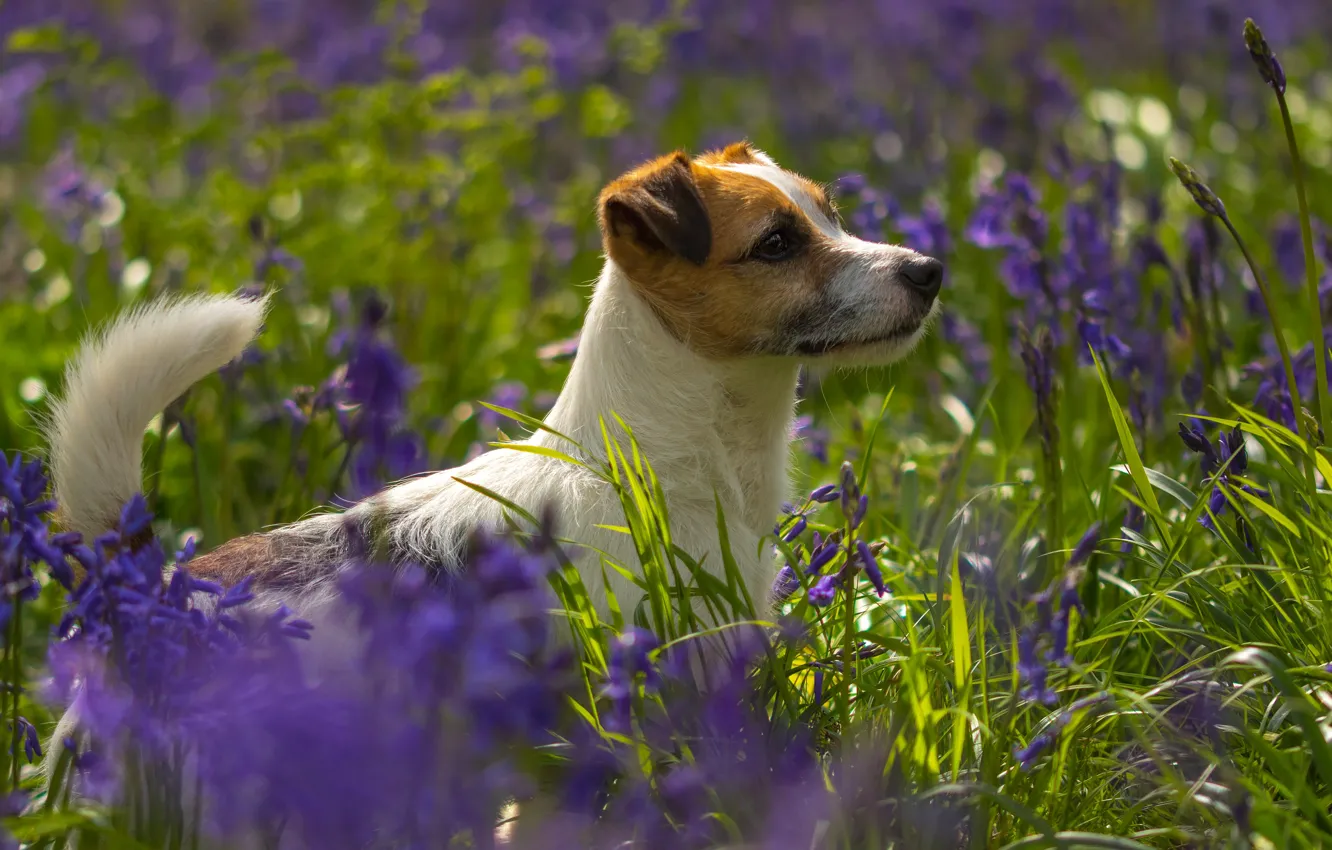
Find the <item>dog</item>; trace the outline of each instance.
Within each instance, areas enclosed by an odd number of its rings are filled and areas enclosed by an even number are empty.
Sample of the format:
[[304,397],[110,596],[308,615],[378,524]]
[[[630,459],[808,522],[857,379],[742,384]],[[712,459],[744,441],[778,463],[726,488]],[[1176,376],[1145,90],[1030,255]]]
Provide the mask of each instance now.
[[[624,522],[623,508],[613,488],[591,470],[550,455],[553,449],[594,465],[605,461],[603,426],[622,436],[615,417],[626,423],[661,483],[675,544],[715,574],[723,570],[716,501],[726,518],[730,550],[751,599],[767,608],[777,564],[760,547],[788,496],[792,426],[800,365],[858,366],[891,363],[913,350],[937,313],[943,264],[904,247],[865,241],[845,232],[833,200],[820,185],[782,168],[753,145],[743,141],[693,158],[681,151],[645,163],[608,184],[599,195],[597,212],[605,256],[568,378],[542,429],[516,445],[539,451],[494,450],[460,467],[403,481],[349,508],[225,542],[189,562],[191,574],[229,587],[249,576],[258,604],[283,602],[309,620],[335,603],[337,580],[357,537],[377,528],[390,561],[451,569],[476,529],[504,527],[505,505],[468,484],[477,485],[533,512],[554,505],[561,535],[590,547],[570,553],[592,600],[604,613],[611,592],[623,610],[633,610],[644,591],[618,570],[602,568],[602,556],[629,569],[638,561],[632,538],[611,528]],[[260,330],[269,301],[232,296],[199,296],[155,302],[126,314],[88,341],[72,361],[49,427],[50,460],[61,524],[91,537],[113,526],[123,504],[141,489],[141,438],[148,421],[195,383],[240,355]]]

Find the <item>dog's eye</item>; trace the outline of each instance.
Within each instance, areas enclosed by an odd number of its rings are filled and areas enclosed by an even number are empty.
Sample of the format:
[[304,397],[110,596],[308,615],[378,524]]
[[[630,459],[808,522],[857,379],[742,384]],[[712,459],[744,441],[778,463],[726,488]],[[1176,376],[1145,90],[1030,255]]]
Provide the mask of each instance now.
[[755,246],[752,253],[756,258],[769,261],[775,261],[784,259],[790,255],[795,245],[795,241],[790,233],[783,228],[778,228],[764,235]]

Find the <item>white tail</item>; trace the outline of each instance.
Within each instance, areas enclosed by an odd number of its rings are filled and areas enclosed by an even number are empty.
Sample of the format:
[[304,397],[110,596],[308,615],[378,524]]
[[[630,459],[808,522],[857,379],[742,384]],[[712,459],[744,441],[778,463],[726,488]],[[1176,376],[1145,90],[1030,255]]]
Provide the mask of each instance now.
[[89,538],[115,525],[121,508],[141,487],[142,436],[150,420],[195,383],[239,356],[259,331],[268,307],[268,300],[214,295],[164,299],[127,311],[102,330],[90,335],[67,367],[64,395],[55,405],[47,430],[53,481],[62,525]]

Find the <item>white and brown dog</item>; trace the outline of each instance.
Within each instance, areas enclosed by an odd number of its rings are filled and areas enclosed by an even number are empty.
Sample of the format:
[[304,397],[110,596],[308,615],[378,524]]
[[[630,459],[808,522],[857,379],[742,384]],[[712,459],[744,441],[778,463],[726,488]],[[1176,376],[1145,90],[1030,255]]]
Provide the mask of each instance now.
[[[692,159],[681,152],[646,163],[609,184],[600,195],[598,212],[606,256],[567,383],[545,423],[585,447],[589,463],[602,462],[602,422],[626,421],[661,482],[676,544],[715,572],[722,569],[714,493],[719,496],[728,524],[731,547],[755,604],[768,600],[775,565],[760,552],[759,539],[771,530],[787,492],[791,430],[798,366],[805,361],[860,366],[890,362],[912,350],[934,315],[943,272],[941,263],[902,247],[863,241],[846,233],[831,200],[820,186],[785,170],[745,142]],[[613,489],[591,471],[532,452],[497,450],[456,468],[402,482],[341,513],[327,513],[225,543],[191,562],[191,573],[229,585],[249,575],[262,600],[282,601],[316,623],[335,597],[335,578],[348,561],[349,523],[384,529],[392,559],[449,567],[476,528],[503,525],[503,505],[458,481],[473,482],[532,511],[555,505],[561,535],[591,548],[572,553],[593,601],[604,608],[608,587],[627,611],[643,592],[616,570],[602,570],[597,550],[629,569],[637,560],[631,538],[606,528],[623,524],[622,507]],[[267,302],[216,296],[161,301],[128,313],[86,344],[69,368],[63,399],[55,407],[49,434],[52,470],[64,525],[94,536],[113,526],[122,505],[141,488],[141,439],[148,421],[194,383],[238,356],[261,327]],[[540,430],[526,442],[570,452],[568,442]]]

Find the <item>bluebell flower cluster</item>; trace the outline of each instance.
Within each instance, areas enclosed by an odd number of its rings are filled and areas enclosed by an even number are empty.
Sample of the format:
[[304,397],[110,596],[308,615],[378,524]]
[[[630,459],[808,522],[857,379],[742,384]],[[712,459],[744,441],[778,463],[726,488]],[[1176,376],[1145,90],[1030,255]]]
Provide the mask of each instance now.
[[836,182],[837,192],[845,208],[843,214],[848,229],[860,238],[872,241],[883,240],[886,226],[900,214],[900,208],[891,196],[871,186],[864,174],[852,173],[844,175]]
[[[1091,555],[1100,539],[1101,526],[1097,522],[1087,530],[1071,552],[1062,574],[1042,591],[1034,596],[1035,617],[1019,631],[1017,638],[1018,650],[1017,669],[1024,686],[1020,695],[1024,699],[1047,706],[1058,704],[1058,695],[1048,685],[1048,662],[1066,668],[1074,662],[1069,650],[1071,617],[1074,610],[1086,614],[1078,589],[1079,569]],[[1048,647],[1042,656],[1039,650],[1041,643],[1047,643]]]
[[406,426],[406,395],[417,379],[416,373],[404,360],[382,329],[388,307],[376,294],[365,295],[354,322],[329,339],[330,352],[346,356],[346,367],[331,378],[314,398],[314,407],[333,409],[348,447],[353,499],[363,498],[379,490],[386,481],[399,479],[427,468],[428,462],[422,437]]
[[[42,588],[36,567],[45,566],[45,574],[65,588],[71,587],[75,578],[69,562],[76,557],[87,560],[78,534],[51,534],[46,521],[56,505],[46,497],[48,480],[39,460],[24,461],[17,453],[11,459],[0,452],[0,643],[5,646],[6,660],[22,651],[19,614],[21,607],[37,598]],[[16,710],[20,691],[17,683],[7,683],[2,722],[8,729],[10,759],[19,760],[19,751],[30,762],[42,756],[42,747],[36,728]]]
[[78,241],[85,225],[94,220],[103,212],[108,192],[107,187],[91,175],[79,161],[71,147],[65,147],[48,164],[46,178],[46,202],[48,209],[65,222],[64,238],[73,243]]
[[[141,495],[126,504],[115,529],[71,551],[86,573],[69,597],[69,605],[57,628],[58,642],[52,645],[49,659],[53,675],[52,696],[62,703],[76,702],[87,733],[103,747],[116,751],[129,741],[148,758],[164,759],[192,736],[190,726],[210,701],[222,661],[243,647],[266,647],[292,663],[296,660],[286,649],[290,639],[307,640],[312,626],[283,608],[259,617],[242,607],[252,598],[245,581],[229,589],[190,576],[186,565],[193,552],[193,541],[175,555],[173,569],[151,527],[152,518]],[[201,607],[200,598],[212,600]]]
[[982,194],[964,232],[968,241],[977,247],[1000,249],[1003,253],[1000,268],[1001,277],[1011,294],[1023,301],[1045,301],[1044,310],[1057,309],[1058,300],[1053,290],[1045,252],[1049,236],[1049,223],[1040,205],[1041,196],[1027,176],[1013,172],[1001,185]]
[[603,717],[603,726],[613,731],[628,732],[633,698],[639,673],[645,677],[643,688],[650,693],[659,690],[661,681],[658,668],[651,658],[652,653],[659,648],[660,642],[655,635],[644,629],[632,626],[627,628],[612,641],[607,680],[601,694],[610,700],[609,711]]
[[980,329],[966,318],[956,315],[951,311],[943,314],[940,323],[941,334],[945,340],[957,349],[964,367],[977,386],[988,384],[992,376],[992,352]]
[[829,453],[830,431],[824,426],[815,424],[813,418],[807,414],[796,417],[793,423],[793,439],[798,440],[802,448],[815,460],[822,464],[827,464],[829,460]]
[[308,682],[248,657],[222,673],[222,695],[202,720],[198,744],[200,773],[216,810],[214,828],[228,834],[258,824],[284,824],[309,847],[361,848],[387,836],[421,847],[450,836],[488,843],[505,801],[532,792],[527,762],[538,746],[551,746],[574,670],[571,655],[552,640],[554,600],[545,577],[554,564],[547,553],[499,539],[478,538],[470,550],[466,573],[442,578],[414,565],[401,570],[367,562],[349,570],[339,588],[359,627],[360,674]]
[[[116,529],[73,553],[87,571],[58,630],[63,640],[52,646],[53,698],[77,703],[83,740],[70,740],[80,792],[120,801],[140,783],[178,776],[187,757],[204,798],[207,830],[221,837],[284,829],[306,847],[362,849],[386,834],[417,843],[442,835],[490,835],[503,803],[529,788],[517,758],[549,743],[571,682],[572,656],[552,639],[548,533],[525,548],[501,539],[477,538],[470,549],[466,574],[444,578],[414,566],[398,569],[363,562],[347,570],[339,586],[366,661],[355,675],[309,678],[308,654],[298,654],[297,643],[322,651],[315,628],[285,608],[257,610],[246,581],[229,589],[189,576],[187,548],[169,565],[141,497],[126,505]],[[154,790],[168,800],[183,792],[179,786]],[[631,654],[636,669],[652,673],[640,654]],[[625,674],[631,662],[615,660],[611,668]],[[23,727],[23,741],[32,749],[31,726]]]
[[838,589],[850,585],[861,570],[881,598],[887,590],[876,554],[882,544],[871,544],[856,536],[868,512],[869,496],[861,492],[852,465],[846,461],[841,468],[838,483],[822,485],[811,492],[803,507],[787,506],[788,519],[773,530],[784,542],[794,544],[808,528],[807,515],[820,504],[838,503],[844,526],[824,537],[819,531],[814,531],[808,550],[802,550],[803,565],[785,564],[773,583],[773,598],[783,602],[802,586],[797,568],[813,579],[806,596],[811,605],[826,606],[835,599]]
[[[1201,427],[1180,423],[1179,432],[1181,439],[1189,450],[1201,456],[1201,468],[1204,485],[1209,487],[1207,510],[1199,519],[1199,523],[1211,531],[1217,531],[1216,520],[1225,514],[1231,498],[1227,494],[1227,489],[1239,489],[1263,499],[1268,495],[1266,491],[1247,482],[1244,477],[1248,467],[1248,454],[1242,430],[1238,424],[1228,432],[1222,432],[1214,443],[1207,438]],[[1237,526],[1242,538],[1247,539],[1247,524],[1242,514],[1237,514]]]
[[1111,703],[1110,694],[1100,693],[1076,701],[1063,710],[1024,746],[1014,747],[1013,754],[1023,771],[1030,771],[1045,752],[1057,741],[1064,730],[1073,720],[1077,712],[1096,708]]
[[1040,326],[1034,335],[1023,329],[1019,339],[1022,359],[1025,366],[1027,382],[1034,395],[1037,419],[1036,424],[1042,447],[1048,463],[1053,459],[1057,460],[1059,448],[1059,431],[1057,417],[1057,392],[1054,336],[1046,326]]
[[274,270],[282,269],[291,274],[298,274],[304,270],[304,263],[297,257],[281,246],[277,237],[265,223],[263,218],[256,215],[249,220],[248,227],[250,236],[259,248],[259,258],[255,264],[252,277],[256,283],[261,284],[266,281]]
[[[971,245],[1000,252],[1000,277],[1019,304],[1007,320],[1015,327],[1047,328],[1056,347],[1070,346],[1081,363],[1090,364],[1093,352],[1131,388],[1130,414],[1137,425],[1146,430],[1162,418],[1166,401],[1178,381],[1166,341],[1172,336],[1193,336],[1200,344],[1214,345],[1202,315],[1191,309],[1201,301],[1187,298],[1181,279],[1156,234],[1161,218],[1158,203],[1149,208],[1144,227],[1123,240],[1123,168],[1116,162],[1076,163],[1065,147],[1055,143],[1049,169],[1067,196],[1056,240],[1051,236],[1056,229],[1044,210],[1041,192],[1030,174],[1013,170],[982,192],[962,235]],[[1155,269],[1163,270],[1167,285],[1158,285],[1151,274]],[[1210,367],[1215,356],[1198,358]],[[969,362],[979,359],[963,348]],[[1206,380],[1216,380],[1209,367]]]

